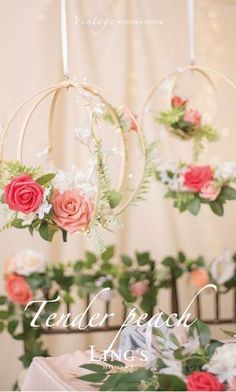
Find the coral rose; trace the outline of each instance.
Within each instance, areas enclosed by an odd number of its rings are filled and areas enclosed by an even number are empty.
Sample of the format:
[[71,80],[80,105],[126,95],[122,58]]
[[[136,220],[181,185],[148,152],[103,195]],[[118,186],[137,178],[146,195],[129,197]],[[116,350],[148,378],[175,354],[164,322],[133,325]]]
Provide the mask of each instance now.
[[138,297],[142,296],[147,293],[149,289],[149,285],[148,282],[142,281],[138,282],[136,282],[131,285],[130,287],[131,293],[134,297]]
[[13,179],[5,186],[4,195],[4,202],[7,203],[10,209],[13,210],[22,212],[26,214],[37,211],[37,210],[43,201],[44,193],[44,188],[39,184],[29,175],[22,175]]
[[193,126],[198,127],[201,125],[201,115],[197,110],[193,109],[190,109],[186,111],[184,115],[184,121],[188,122],[189,123]]
[[208,200],[212,201],[216,200],[219,195],[221,191],[221,188],[215,189],[214,190],[213,181],[209,181],[205,183],[201,190],[200,196]]
[[63,229],[71,233],[81,230],[86,228],[90,221],[92,216],[94,207],[92,201],[86,198],[77,190],[66,191],[61,194],[58,190],[54,190],[51,200],[52,205],[53,219],[58,226]]
[[16,274],[11,274],[6,277],[6,290],[8,298],[14,303],[17,304],[21,305],[25,305],[30,301],[33,299],[33,295],[32,291],[30,287],[22,276],[14,275]]
[[213,180],[213,173],[211,167],[208,165],[204,166],[193,166],[189,167],[187,171],[183,174],[184,178],[184,186],[185,186],[190,190],[194,191],[195,192],[200,192],[206,183]]
[[218,380],[215,376],[209,373],[200,371],[196,371],[186,377],[187,381],[187,390],[190,391],[220,391],[224,390],[224,385],[220,382]]
[[199,268],[190,272],[190,277],[192,282],[195,286],[199,288],[203,287],[209,283],[209,276],[207,271],[203,268]]
[[187,99],[184,99],[179,96],[176,95],[172,97],[171,102],[173,108],[177,108],[182,106],[185,107],[188,101]]

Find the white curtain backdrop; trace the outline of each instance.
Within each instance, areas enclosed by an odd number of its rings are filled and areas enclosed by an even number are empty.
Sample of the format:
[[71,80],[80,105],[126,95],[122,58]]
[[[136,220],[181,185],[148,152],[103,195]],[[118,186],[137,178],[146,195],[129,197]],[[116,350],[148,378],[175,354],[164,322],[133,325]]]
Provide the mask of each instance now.
[[[90,84],[98,86],[100,91],[116,105],[126,103],[135,113],[139,112],[145,97],[154,82],[180,65],[185,65],[189,63],[187,13],[186,0],[68,0],[69,55],[70,74],[77,77],[81,80],[86,78]],[[16,105],[32,93],[48,85],[63,79],[60,36],[60,0],[0,0],[0,123],[3,125]],[[235,202],[228,203],[223,219],[213,215],[208,209],[204,209],[196,218],[187,213],[182,215],[172,208],[171,202],[164,200],[161,185],[153,183],[146,201],[137,208],[130,208],[123,216],[124,228],[117,237],[107,237],[107,242],[117,243],[118,252],[131,253],[135,250],[149,250],[157,260],[182,248],[191,257],[202,254],[210,260],[227,248],[236,251],[235,230]],[[235,65],[236,53],[235,38],[236,0],[196,0],[196,60],[199,65],[207,65],[224,72],[236,82]],[[58,237],[51,245],[36,237],[31,238],[26,231],[12,230],[1,233],[0,238],[1,259],[0,268],[8,257],[23,248],[32,248],[44,252],[50,262],[77,259],[88,245],[83,238],[72,236],[65,245]],[[222,132],[222,142],[209,149],[205,157],[207,162],[214,162],[235,159],[236,134],[235,129],[235,114],[236,94],[221,81],[216,81],[219,98],[219,107],[217,115],[217,126]],[[20,371],[20,365],[16,358],[21,352],[21,343],[14,341],[4,332],[0,337],[0,390],[9,389]],[[68,138],[71,109],[61,99],[55,128],[58,153],[66,166],[70,156]],[[59,336],[45,339],[53,355],[88,348],[88,341],[97,343],[97,336],[84,339],[75,335],[63,337]],[[27,151],[39,151],[43,144],[43,134],[45,130],[46,106],[35,118],[31,133],[27,140]],[[7,152],[14,157],[15,137],[13,130]],[[190,288],[186,283],[183,293],[183,300],[189,302]],[[179,150],[173,152],[173,159],[182,158],[182,148],[180,144]],[[149,140],[155,139],[155,130],[147,129],[147,136]],[[3,278],[0,282],[0,292],[4,290]],[[161,307],[165,309],[165,296],[161,300]],[[80,158],[74,153],[74,162],[80,162]],[[108,25],[99,25],[100,19]],[[104,343],[99,339],[100,349]],[[16,119],[14,129],[19,125]],[[142,21],[135,25],[132,21]],[[228,310],[229,305],[224,307],[224,311]]]

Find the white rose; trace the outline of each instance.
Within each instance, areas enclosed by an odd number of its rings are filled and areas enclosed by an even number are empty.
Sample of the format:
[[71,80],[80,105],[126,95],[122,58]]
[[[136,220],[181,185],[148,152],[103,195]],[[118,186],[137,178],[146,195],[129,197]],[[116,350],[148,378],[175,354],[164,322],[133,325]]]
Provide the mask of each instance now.
[[116,294],[114,290],[110,290],[108,291],[104,291],[100,292],[99,296],[98,297],[99,300],[103,302],[108,302],[112,300],[114,297],[115,299]]
[[46,264],[44,256],[40,253],[33,250],[21,250],[14,256],[15,262],[15,271],[16,273],[24,276],[28,276],[32,273],[37,272],[37,273],[41,273],[45,272],[46,266]]
[[211,373],[212,373],[218,376],[219,380],[222,382],[227,381],[229,384],[236,375],[236,343],[227,343],[222,346],[217,348],[209,363],[209,364],[204,365],[204,369]]
[[210,265],[210,272],[214,281],[219,284],[223,284],[234,276],[235,272],[235,267],[236,265],[232,256],[232,253],[226,250],[223,254],[215,258]]

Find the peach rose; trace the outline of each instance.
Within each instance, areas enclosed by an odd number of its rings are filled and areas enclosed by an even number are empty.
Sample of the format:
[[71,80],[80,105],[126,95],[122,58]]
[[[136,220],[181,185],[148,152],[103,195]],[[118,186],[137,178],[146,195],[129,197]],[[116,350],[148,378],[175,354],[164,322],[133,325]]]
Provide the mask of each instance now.
[[58,226],[63,229],[71,233],[81,230],[86,228],[90,221],[92,216],[94,207],[92,201],[86,198],[77,190],[66,191],[61,194],[58,190],[54,190],[51,199],[52,209],[53,215],[53,219]]
[[5,280],[7,296],[13,303],[21,305],[25,305],[30,301],[33,299],[33,295],[32,291],[30,287],[22,276],[14,275],[16,274],[11,274],[6,277],[6,282]]
[[209,181],[205,183],[201,190],[200,196],[208,200],[212,201],[216,200],[219,195],[221,191],[221,189],[220,188],[216,189],[214,189],[213,185],[213,181]]
[[130,287],[131,293],[134,297],[138,297],[142,296],[148,292],[149,290],[149,286],[148,282],[142,281],[141,281],[133,283]]
[[4,202],[8,205],[11,210],[19,211],[28,214],[37,211],[39,207],[43,201],[44,193],[44,188],[39,184],[29,175],[21,175],[11,180],[11,182],[6,185],[4,191]]
[[201,115],[197,110],[193,109],[189,109],[185,112],[183,120],[189,123],[193,126],[199,127],[201,124]]
[[187,169],[183,176],[184,176],[184,186],[185,186],[189,189],[195,192],[200,192],[205,184],[213,180],[213,173],[211,167],[208,165],[204,166],[192,166]]
[[171,102],[173,108],[177,108],[182,106],[185,107],[188,102],[188,100],[187,99],[183,99],[182,97],[176,95],[172,97]]
[[209,276],[207,270],[203,268],[197,268],[197,269],[190,272],[190,277],[191,281],[195,286],[199,288],[203,287],[209,283]]

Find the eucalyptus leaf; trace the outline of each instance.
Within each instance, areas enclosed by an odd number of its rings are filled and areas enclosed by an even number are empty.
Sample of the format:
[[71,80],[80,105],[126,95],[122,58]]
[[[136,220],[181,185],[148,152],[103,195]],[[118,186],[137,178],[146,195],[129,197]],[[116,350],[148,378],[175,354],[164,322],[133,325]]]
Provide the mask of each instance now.
[[89,382],[99,382],[103,381],[106,377],[106,374],[104,373],[89,373],[89,374],[78,377],[81,380]]
[[187,205],[187,208],[190,213],[195,216],[198,215],[199,212],[201,207],[201,202],[199,198],[197,197],[194,198],[194,199],[190,201]]
[[219,216],[223,216],[224,214],[224,209],[223,205],[220,201],[216,200],[209,203],[211,209],[215,214]]

